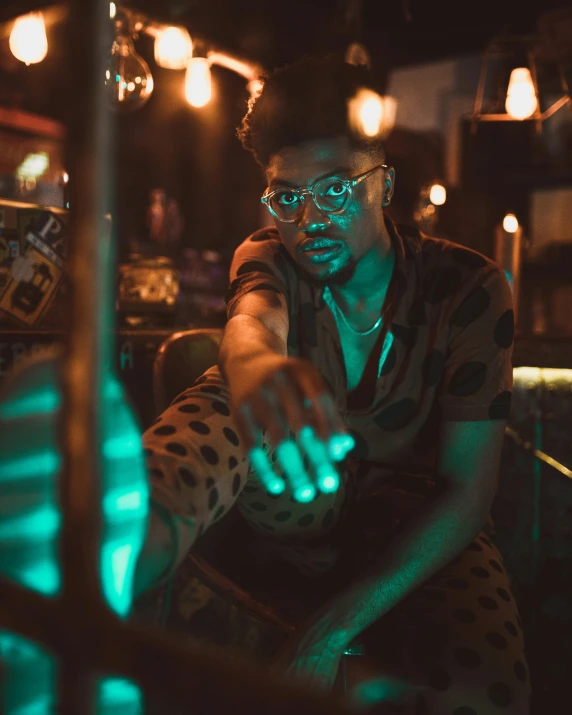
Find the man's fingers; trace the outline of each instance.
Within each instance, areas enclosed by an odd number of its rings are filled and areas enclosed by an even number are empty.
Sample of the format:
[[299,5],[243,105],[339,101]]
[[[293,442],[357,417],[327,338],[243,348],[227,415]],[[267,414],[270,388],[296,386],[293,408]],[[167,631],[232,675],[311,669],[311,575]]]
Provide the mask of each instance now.
[[288,439],[279,444],[276,450],[276,456],[286,475],[291,485],[293,493],[294,500],[303,503],[312,501],[316,495],[316,490],[304,468],[303,461],[299,449],[294,440]]
[[325,493],[335,492],[339,486],[339,477],[336,469],[330,459],[326,443],[318,438],[314,430],[311,426],[304,426],[299,434],[299,440],[311,463],[314,469],[317,479],[318,488]]
[[256,474],[268,492],[272,494],[280,494],[285,491],[286,486],[283,479],[274,472],[271,462],[262,447],[255,447],[249,451],[250,463]]

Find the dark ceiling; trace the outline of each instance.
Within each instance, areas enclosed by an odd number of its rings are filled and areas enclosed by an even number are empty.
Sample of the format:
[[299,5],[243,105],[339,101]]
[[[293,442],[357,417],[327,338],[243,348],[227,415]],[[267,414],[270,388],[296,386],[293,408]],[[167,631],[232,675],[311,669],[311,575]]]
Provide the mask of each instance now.
[[[186,26],[195,40],[197,55],[214,46],[254,62],[269,70],[309,54],[345,49],[351,40],[361,40],[370,53],[374,70],[383,78],[393,68],[409,64],[424,63],[480,51],[497,35],[534,33],[540,16],[551,11],[564,11],[568,28],[563,41],[572,48],[572,0],[476,0],[472,2],[440,0],[242,0],[118,0],[122,4],[142,12],[158,22],[179,23]],[[0,104],[19,107],[62,119],[64,107],[69,101],[64,69],[66,65],[66,39],[62,22],[49,29],[50,52],[45,62],[27,68],[12,57],[9,51],[6,32],[0,39]],[[55,4],[52,0],[1,0],[0,5],[0,22],[41,7]],[[152,43],[150,38],[141,38],[136,47],[152,63]]]
[[540,14],[556,9],[572,7],[572,0],[477,0],[470,2],[442,0],[252,0],[134,0],[128,4],[167,19],[175,19],[186,24],[189,30],[259,62],[269,68],[288,62],[303,54],[344,47],[349,38],[360,39],[368,47],[375,63],[387,68],[413,63],[427,62],[483,49],[490,39],[501,34],[525,34],[534,33]]

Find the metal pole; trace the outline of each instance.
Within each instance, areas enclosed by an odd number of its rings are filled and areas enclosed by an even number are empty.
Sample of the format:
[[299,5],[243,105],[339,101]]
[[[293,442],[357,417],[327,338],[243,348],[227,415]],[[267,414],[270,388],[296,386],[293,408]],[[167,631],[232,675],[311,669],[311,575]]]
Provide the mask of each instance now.
[[[70,0],[70,13],[67,24],[69,114],[67,125],[67,164],[70,177],[69,258],[71,293],[66,355],[63,363],[62,380],[64,403],[61,438],[64,457],[64,468],[61,481],[61,497],[63,521],[61,536],[61,558],[63,577],[63,598],[72,620],[81,608],[92,616],[105,608],[99,580],[99,550],[101,489],[100,420],[103,384],[111,350],[111,295],[109,275],[112,270],[111,241],[107,238],[104,216],[111,209],[109,197],[112,193],[111,150],[111,124],[104,93],[105,64],[110,47],[109,3],[105,0]],[[76,658],[66,658],[61,665],[60,691],[62,695],[59,712],[65,714],[91,714],[95,703],[91,685]]]

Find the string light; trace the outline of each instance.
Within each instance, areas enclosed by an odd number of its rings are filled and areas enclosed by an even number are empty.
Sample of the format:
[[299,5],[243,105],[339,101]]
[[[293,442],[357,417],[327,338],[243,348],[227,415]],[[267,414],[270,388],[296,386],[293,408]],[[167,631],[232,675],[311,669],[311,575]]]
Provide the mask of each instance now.
[[178,27],[167,27],[159,32],[155,40],[154,48],[155,60],[158,65],[163,68],[177,70],[185,69],[190,59],[192,58],[193,46],[192,40],[189,34],[185,29]]
[[198,57],[191,59],[187,66],[185,82],[185,96],[190,105],[199,109],[209,103],[212,96],[212,89],[210,63],[206,58]]
[[386,138],[392,130],[395,123],[396,111],[396,100],[388,96],[382,96],[372,90],[360,89],[348,103],[348,122],[353,132],[359,136],[370,138],[378,137]]
[[32,13],[17,18],[12,29],[9,40],[9,46],[12,53],[17,59],[27,65],[39,63],[46,57],[48,50],[48,44],[45,27],[44,19],[42,13]]

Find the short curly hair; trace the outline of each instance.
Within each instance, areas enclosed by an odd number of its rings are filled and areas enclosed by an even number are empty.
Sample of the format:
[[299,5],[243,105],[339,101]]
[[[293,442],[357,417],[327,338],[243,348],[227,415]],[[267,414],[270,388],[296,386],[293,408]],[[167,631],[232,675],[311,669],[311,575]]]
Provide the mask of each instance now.
[[347,136],[355,148],[377,153],[383,151],[383,142],[378,138],[360,138],[353,133],[348,124],[347,103],[359,89],[365,88],[384,94],[380,79],[367,66],[347,64],[342,55],[331,53],[326,55],[308,57],[275,70],[261,77],[263,88],[258,97],[250,101],[248,110],[237,130],[237,135],[245,149],[251,152],[262,167],[267,167],[272,156],[284,147],[297,145],[310,140]]

